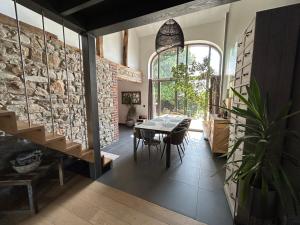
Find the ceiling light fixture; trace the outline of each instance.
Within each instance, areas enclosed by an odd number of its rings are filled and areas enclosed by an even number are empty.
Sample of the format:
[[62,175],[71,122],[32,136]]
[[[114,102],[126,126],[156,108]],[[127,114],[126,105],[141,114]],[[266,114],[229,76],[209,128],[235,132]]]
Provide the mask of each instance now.
[[179,24],[173,19],[170,19],[164,23],[160,28],[156,36],[156,40],[155,42],[156,48],[156,52],[159,53],[163,51],[174,47],[178,47],[179,49],[183,49],[184,47],[184,37],[183,32]]

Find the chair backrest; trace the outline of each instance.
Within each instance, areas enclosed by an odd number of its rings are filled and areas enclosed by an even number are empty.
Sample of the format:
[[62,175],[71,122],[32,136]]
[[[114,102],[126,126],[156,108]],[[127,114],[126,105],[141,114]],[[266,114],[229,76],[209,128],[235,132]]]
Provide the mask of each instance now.
[[187,130],[186,128],[176,128],[171,134],[170,136],[171,140],[171,144],[176,145],[182,144],[182,143],[184,139],[185,134]]
[[178,127],[182,127],[188,129],[189,129],[191,123],[191,119],[189,118],[185,119],[178,125]]
[[147,140],[153,140],[155,136],[155,131],[151,130],[144,129],[140,129],[140,132],[142,139]]
[[141,132],[140,133],[140,128],[134,128],[134,136],[139,139],[142,139]]

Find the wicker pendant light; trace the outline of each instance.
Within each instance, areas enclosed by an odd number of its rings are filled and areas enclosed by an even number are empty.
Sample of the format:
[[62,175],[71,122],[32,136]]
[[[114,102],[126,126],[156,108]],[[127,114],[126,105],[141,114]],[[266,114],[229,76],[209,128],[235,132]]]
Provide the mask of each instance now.
[[179,47],[181,49],[185,48],[184,47],[184,37],[183,32],[180,26],[175,20],[171,19],[170,19],[164,23],[160,28],[157,34],[156,39],[156,52],[159,53],[167,49],[175,47]]

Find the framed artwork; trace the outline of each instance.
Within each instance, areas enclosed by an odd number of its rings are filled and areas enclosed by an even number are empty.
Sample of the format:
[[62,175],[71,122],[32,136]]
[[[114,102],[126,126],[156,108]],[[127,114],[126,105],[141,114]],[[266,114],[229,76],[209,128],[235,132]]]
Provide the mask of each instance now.
[[139,104],[140,106],[141,102],[141,92],[139,91],[131,91],[129,92],[121,92],[122,98],[122,104],[130,104],[130,100],[132,103],[133,104]]

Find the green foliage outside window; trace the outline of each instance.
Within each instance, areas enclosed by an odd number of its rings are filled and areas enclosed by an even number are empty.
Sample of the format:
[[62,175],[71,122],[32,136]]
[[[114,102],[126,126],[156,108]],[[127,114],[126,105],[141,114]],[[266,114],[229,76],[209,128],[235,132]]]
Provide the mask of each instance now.
[[185,64],[180,64],[172,68],[173,77],[176,81],[175,82],[175,91],[185,93],[184,100],[190,104],[188,108],[190,116],[194,117],[197,116],[201,116],[205,115],[208,110],[208,95],[210,87],[209,84],[210,80],[214,77],[213,69],[209,65],[209,60],[206,56],[201,64],[194,61],[189,69]]

